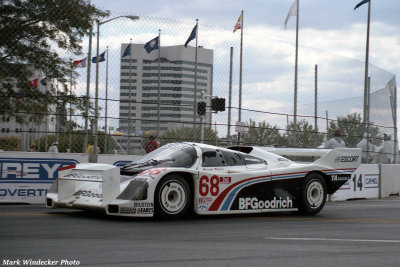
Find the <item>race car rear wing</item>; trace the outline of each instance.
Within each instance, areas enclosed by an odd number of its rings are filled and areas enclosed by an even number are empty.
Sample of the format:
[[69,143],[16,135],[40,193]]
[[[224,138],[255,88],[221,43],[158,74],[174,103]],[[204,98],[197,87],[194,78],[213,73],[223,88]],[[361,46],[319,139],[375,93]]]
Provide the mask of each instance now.
[[312,149],[290,148],[270,148],[266,147],[268,148],[263,148],[267,151],[290,159],[293,161],[310,162],[333,169],[344,168],[357,168],[361,163],[361,149],[357,148],[347,148],[325,149]]
[[[287,148],[262,147],[256,146],[234,146],[228,148],[230,149],[243,152],[249,154],[265,159],[270,163],[276,161],[281,165],[285,165],[285,162],[279,156],[290,160],[294,162],[298,162],[318,164],[318,165],[325,166],[330,169],[347,168],[357,168],[361,163],[361,149],[355,148],[318,149]],[[271,157],[270,155],[275,155],[275,157]]]
[[361,164],[361,149],[357,148],[337,148],[331,150],[313,163],[322,166],[332,169],[354,169],[358,168]]

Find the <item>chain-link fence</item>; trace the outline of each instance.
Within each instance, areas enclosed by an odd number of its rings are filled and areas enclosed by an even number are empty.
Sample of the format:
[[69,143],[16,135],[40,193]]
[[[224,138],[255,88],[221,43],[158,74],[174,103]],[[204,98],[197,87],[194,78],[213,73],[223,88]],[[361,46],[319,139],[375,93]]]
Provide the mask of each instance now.
[[[84,50],[88,53],[80,57],[64,54],[71,62],[71,73],[75,72],[77,76],[66,74],[66,80],[62,83],[55,80],[39,82],[47,75],[35,68],[32,79],[41,90],[51,92],[52,96],[58,99],[58,104],[49,106],[47,112],[41,112],[42,116],[35,116],[36,112],[22,114],[26,119],[23,123],[8,115],[2,115],[0,150],[28,150],[47,151],[53,142],[59,142],[59,152],[85,152],[93,143],[96,133],[101,153],[144,153],[145,144],[151,135],[161,144],[178,141],[203,142],[223,146],[236,143],[263,146],[311,148],[322,147],[332,136],[336,129],[340,129],[342,137],[348,147],[355,147],[366,136],[373,145],[368,151],[375,162],[392,162],[395,153],[396,121],[396,83],[394,75],[373,65],[369,66],[370,85],[369,116],[364,115],[364,63],[312,48],[299,46],[298,98],[298,114],[296,128],[293,122],[294,55],[295,45],[269,38],[261,31],[256,34],[244,29],[243,47],[242,103],[239,107],[240,30],[232,34],[232,30],[198,24],[198,39],[190,40],[187,49],[184,45],[197,22],[140,16],[139,20],[131,21],[128,14],[112,14],[112,18],[99,23],[100,36],[97,43],[97,30],[94,26],[91,50],[89,54],[89,37],[83,39]],[[82,101],[72,101],[68,96],[72,93]],[[97,52],[99,44],[99,57],[94,62],[90,62]],[[97,132],[96,127],[96,93],[98,109]],[[152,47],[148,53],[144,47],[147,42]],[[84,101],[88,92],[90,101]]]

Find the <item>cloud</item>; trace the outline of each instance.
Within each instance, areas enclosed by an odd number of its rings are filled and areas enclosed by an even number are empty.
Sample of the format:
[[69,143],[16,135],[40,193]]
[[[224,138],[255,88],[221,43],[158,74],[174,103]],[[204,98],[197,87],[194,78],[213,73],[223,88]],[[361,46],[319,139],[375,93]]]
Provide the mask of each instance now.
[[[366,29],[365,12],[354,12],[349,1],[339,0],[337,1],[302,1],[300,24],[299,71],[298,81],[299,91],[299,114],[313,114],[312,105],[314,97],[315,65],[318,64],[318,94],[320,101],[328,103],[321,105],[321,113],[328,109],[330,116],[343,115],[354,110],[360,110],[359,104],[364,91],[364,70]],[[233,71],[233,97],[235,108],[238,104],[239,70],[239,48],[240,32],[231,33],[242,8],[240,1],[192,1],[183,7],[179,1],[157,1],[152,6],[138,4],[137,10],[155,17],[142,16],[136,23],[123,19],[101,26],[101,46],[109,45],[113,60],[110,64],[110,80],[113,97],[118,98],[120,43],[128,43],[131,37],[134,43],[144,43],[156,36],[161,28],[161,45],[179,45],[185,42],[195,23],[195,18],[199,18],[199,45],[214,50],[214,79],[213,88],[215,95],[228,99],[229,65],[230,46],[234,48]],[[244,28],[243,75],[243,107],[251,109],[281,111],[292,113],[294,78],[295,26],[292,20],[285,32],[282,25],[292,1],[257,1],[245,9]],[[399,28],[398,22],[388,23],[388,19],[382,19],[378,13],[371,24],[370,57],[370,72],[373,91],[383,88],[392,75],[400,71],[400,38],[397,33]],[[352,99],[357,97],[357,104],[352,105],[351,101],[331,101],[345,98]],[[376,2],[376,13],[380,10],[381,3]],[[113,3],[117,9],[119,1]],[[264,116],[256,115],[261,121]],[[104,80],[99,87],[104,88]]]

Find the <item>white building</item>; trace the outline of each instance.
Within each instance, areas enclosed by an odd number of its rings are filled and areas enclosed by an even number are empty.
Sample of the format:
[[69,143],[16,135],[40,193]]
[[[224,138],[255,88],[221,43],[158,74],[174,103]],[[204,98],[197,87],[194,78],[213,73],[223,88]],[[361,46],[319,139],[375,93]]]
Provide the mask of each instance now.
[[[158,62],[159,50],[154,50],[148,54],[144,48],[144,44],[133,44],[130,56],[121,57],[129,44],[121,44],[120,105],[120,130],[122,134],[129,134],[133,136],[139,136],[148,131],[153,134],[157,134],[159,129],[161,135],[166,130],[184,127],[193,127],[194,117],[194,108],[198,108],[194,101],[195,75],[195,47],[173,46],[161,47],[160,54],[160,105],[158,105]],[[210,99],[212,92],[213,68],[213,50],[199,47],[197,61],[197,103],[201,100],[202,92],[208,109],[203,119],[205,124],[211,124]],[[141,149],[141,138],[131,138],[130,143],[135,142],[134,149]],[[121,140],[122,147],[127,147],[127,140]],[[196,122],[200,124],[200,117],[196,112]],[[160,108],[160,121],[158,125],[158,108]]]
[[[45,136],[50,133],[56,133],[56,117],[55,106],[49,107],[50,111],[50,115],[44,115],[41,121],[37,121],[32,114],[23,114],[24,122],[20,123],[16,121],[15,117],[10,117],[3,115],[0,118],[0,137],[18,137],[20,141],[18,145],[22,151],[28,150],[30,146],[34,143],[38,146],[39,139],[43,136]],[[48,82],[44,80],[40,71],[31,68],[32,72],[32,77],[28,80],[30,80],[33,86],[37,87],[39,91],[44,92],[51,90],[52,86],[48,84]],[[23,97],[21,97],[21,101],[23,101]]]

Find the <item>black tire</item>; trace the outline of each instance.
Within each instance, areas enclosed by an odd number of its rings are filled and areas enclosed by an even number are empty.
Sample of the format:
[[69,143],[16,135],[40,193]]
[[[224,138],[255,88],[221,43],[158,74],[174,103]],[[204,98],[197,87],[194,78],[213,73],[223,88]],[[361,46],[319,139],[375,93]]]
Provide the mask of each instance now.
[[181,218],[185,216],[189,211],[191,207],[192,199],[192,193],[186,180],[178,175],[168,175],[161,180],[157,186],[155,193],[155,213],[157,217],[164,218]]
[[320,174],[316,173],[310,173],[305,179],[302,184],[300,193],[299,206],[299,213],[305,215],[312,215],[316,214],[321,211],[325,204],[327,196],[326,184],[324,178]]

